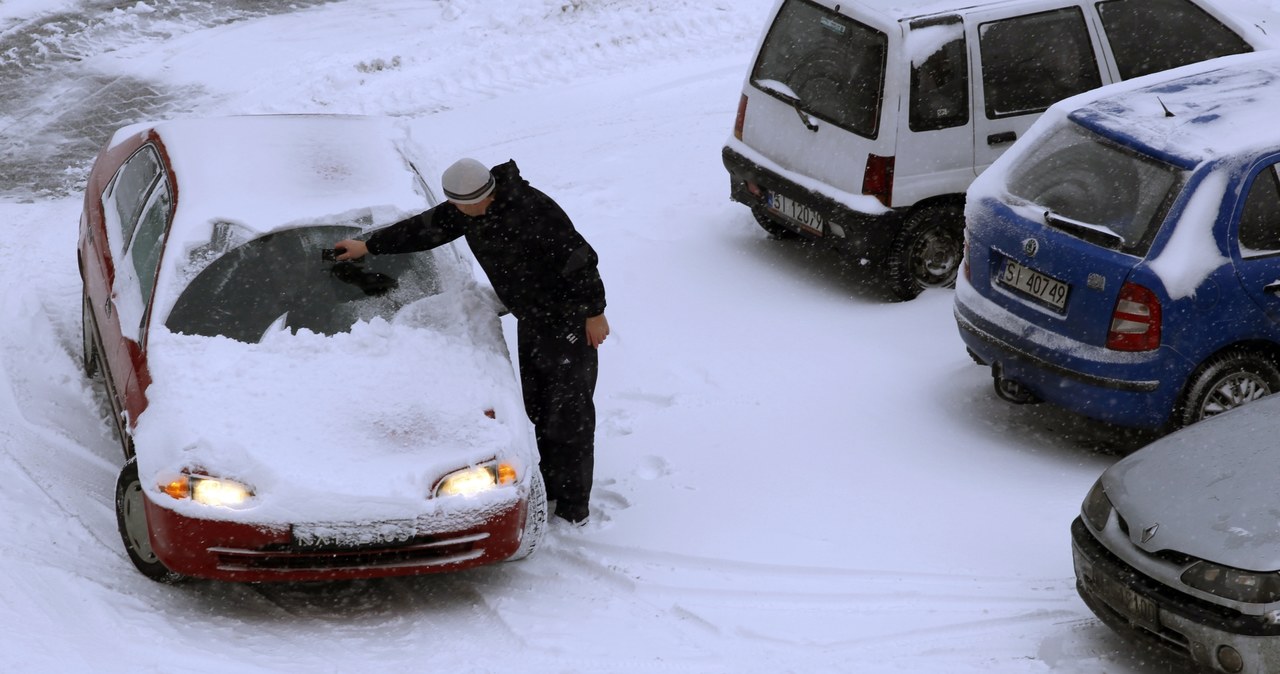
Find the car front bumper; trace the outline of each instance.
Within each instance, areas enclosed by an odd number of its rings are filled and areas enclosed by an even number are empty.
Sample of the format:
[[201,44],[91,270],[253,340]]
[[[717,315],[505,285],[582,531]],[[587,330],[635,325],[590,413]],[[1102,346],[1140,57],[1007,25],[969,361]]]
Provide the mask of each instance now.
[[779,217],[778,222],[806,238],[823,240],[838,248],[859,254],[877,254],[887,249],[897,232],[901,215],[897,210],[888,209],[876,214],[856,210],[840,200],[804,185],[772,168],[767,167],[730,146],[725,146],[722,151],[723,164],[730,175],[730,199],[756,209],[767,209],[765,192],[773,192],[805,205],[824,218],[826,225],[821,236]]
[[993,374],[1017,382],[1051,404],[1091,418],[1129,427],[1155,429],[1167,424],[1176,405],[1182,384],[1190,372],[1190,365],[1166,348],[1137,353],[1118,352],[1069,340],[1015,316],[983,297],[963,277],[957,280],[953,313],[960,336],[970,350],[985,364],[993,368]]
[[[1263,674],[1280,671],[1280,625],[1260,616],[1244,614],[1182,593],[1143,574],[1105,548],[1092,534],[1081,518],[1077,517],[1071,528],[1077,591],[1090,610],[1117,633],[1149,645],[1158,647],[1209,670]],[[1220,654],[1224,648],[1235,649],[1243,662],[1243,669],[1225,669],[1220,664]],[[1144,617],[1133,607],[1144,599],[1156,606],[1156,618]]]
[[370,532],[391,529],[431,532],[379,537],[378,541],[355,544],[327,541],[293,526],[275,526],[193,518],[158,505],[147,497],[146,508],[151,544],[159,560],[173,572],[192,577],[241,582],[286,581],[324,581],[414,575],[458,570],[504,561],[518,551],[528,510],[526,498],[486,511],[478,522],[467,522],[456,530],[443,530],[438,526],[416,526],[412,523],[372,523],[335,525],[329,529],[350,531],[364,527]]

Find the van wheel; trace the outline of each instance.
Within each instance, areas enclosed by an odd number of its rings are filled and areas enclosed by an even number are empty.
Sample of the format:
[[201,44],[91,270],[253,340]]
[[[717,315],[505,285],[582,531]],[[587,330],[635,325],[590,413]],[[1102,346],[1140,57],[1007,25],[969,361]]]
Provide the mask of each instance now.
[[752,214],[757,222],[768,234],[777,239],[793,239],[799,236],[796,232],[779,223],[772,215],[770,215],[767,209],[761,206],[753,206],[751,209]]
[[914,210],[907,216],[892,243],[887,266],[888,287],[899,300],[911,300],[926,288],[946,288],[954,286],[963,253],[963,206],[954,202],[929,206]]
[[1191,378],[1179,419],[1180,425],[1185,426],[1249,403],[1280,390],[1280,370],[1273,361],[1260,355],[1241,350],[1234,350],[1217,355],[1205,362]]

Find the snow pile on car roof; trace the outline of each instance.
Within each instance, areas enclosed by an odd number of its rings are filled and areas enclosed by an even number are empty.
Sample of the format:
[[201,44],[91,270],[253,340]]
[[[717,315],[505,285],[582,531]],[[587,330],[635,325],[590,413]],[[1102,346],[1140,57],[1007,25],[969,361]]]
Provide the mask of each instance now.
[[1280,143],[1280,129],[1274,123],[1275,110],[1280,106],[1280,57],[1274,52],[1261,52],[1213,60],[1134,80],[1126,85],[1101,89],[1092,102],[1082,106],[1065,105],[1073,121],[1113,139],[1188,169],[1212,158],[1239,154]]

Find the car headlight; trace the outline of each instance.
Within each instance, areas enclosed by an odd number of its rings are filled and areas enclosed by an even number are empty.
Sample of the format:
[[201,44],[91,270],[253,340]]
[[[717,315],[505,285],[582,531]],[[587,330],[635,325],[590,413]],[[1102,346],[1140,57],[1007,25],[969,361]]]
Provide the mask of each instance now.
[[1204,561],[1199,561],[1190,566],[1181,576],[1181,581],[1189,586],[1223,598],[1248,603],[1270,603],[1280,599],[1280,572],[1253,572],[1236,569]]
[[204,505],[229,507],[234,508],[244,506],[254,495],[253,489],[245,484],[232,480],[204,475],[183,473],[168,480],[159,485],[162,492],[178,500],[190,500]]
[[470,496],[502,486],[516,483],[517,472],[511,464],[494,461],[484,464],[456,471],[444,477],[433,491],[434,496],[452,496],[457,495]]
[[1082,505],[1082,516],[1095,531],[1102,531],[1105,527],[1113,507],[1104,490],[1102,479],[1098,478]]

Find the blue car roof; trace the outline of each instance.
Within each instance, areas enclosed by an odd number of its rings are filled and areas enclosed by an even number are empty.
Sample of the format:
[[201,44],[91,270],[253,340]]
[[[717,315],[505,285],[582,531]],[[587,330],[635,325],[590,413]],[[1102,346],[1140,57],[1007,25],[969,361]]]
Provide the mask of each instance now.
[[1186,169],[1217,158],[1258,152],[1280,147],[1280,51],[1267,51],[1216,59],[1106,87],[1062,102],[1072,107],[1068,116],[1072,121],[1119,144]]

